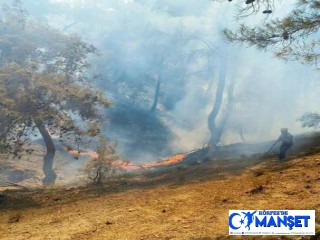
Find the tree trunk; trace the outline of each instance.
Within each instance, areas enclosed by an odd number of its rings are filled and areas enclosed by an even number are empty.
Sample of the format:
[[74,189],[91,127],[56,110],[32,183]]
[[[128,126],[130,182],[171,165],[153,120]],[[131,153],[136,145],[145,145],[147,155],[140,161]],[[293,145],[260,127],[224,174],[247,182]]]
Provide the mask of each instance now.
[[243,129],[243,127],[241,126],[239,131],[240,137],[242,141],[242,142],[246,142],[246,140],[244,136]]
[[234,77],[232,77],[230,85],[228,89],[228,102],[226,106],[225,110],[223,113],[220,125],[217,128],[217,134],[216,138],[218,142],[217,143],[220,141],[222,134],[228,122],[230,114],[233,112],[234,94],[234,88],[235,84]]
[[42,167],[44,175],[45,173],[45,177],[42,181],[44,185],[54,184],[55,181],[57,176],[52,167],[53,167],[53,162],[55,154],[55,146],[51,137],[44,124],[42,120],[38,119],[34,121],[45,143],[47,149],[46,153],[44,157],[43,168]]
[[[215,71],[214,67],[210,58],[210,56],[207,56],[207,63],[208,67],[207,72],[209,73],[213,73],[214,76],[214,71]],[[206,93],[206,99],[209,99],[210,95],[214,80],[214,78],[212,78],[209,82],[209,83]]]
[[102,164],[100,163],[96,171],[96,175],[93,180],[93,184],[96,185],[97,185],[101,184],[102,172],[101,167],[102,169]]
[[219,130],[216,124],[216,119],[220,111],[222,105],[223,95],[225,87],[226,79],[226,61],[225,56],[222,56],[219,74],[218,86],[217,88],[215,100],[213,108],[208,118],[208,125],[211,135],[211,137],[209,141],[209,146],[214,148],[218,143],[220,140],[219,134]]
[[153,113],[156,111],[157,106],[159,98],[160,92],[161,80],[161,76],[158,77],[160,78],[158,78],[155,92],[154,101],[152,107],[150,108],[150,112]]

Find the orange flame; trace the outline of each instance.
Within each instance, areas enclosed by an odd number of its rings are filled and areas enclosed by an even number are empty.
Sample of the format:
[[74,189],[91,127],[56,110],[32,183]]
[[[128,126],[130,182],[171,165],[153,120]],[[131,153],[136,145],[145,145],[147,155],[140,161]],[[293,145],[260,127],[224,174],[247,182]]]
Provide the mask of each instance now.
[[95,152],[93,151],[83,152],[75,150],[68,148],[67,151],[72,154],[76,156],[87,156],[93,158],[98,158],[99,155]]
[[142,168],[143,167],[134,164],[130,162],[126,161],[125,161],[120,160],[116,162],[115,165],[121,169],[128,170],[141,170]]
[[162,161],[153,163],[145,164],[144,163],[143,168],[147,169],[149,168],[163,166],[175,164],[181,161],[185,158],[186,155],[184,154],[179,154],[174,156],[173,156]]
[[[139,166],[127,161],[119,160],[115,162],[115,166],[121,169],[128,170],[136,170],[147,169],[155,167],[164,166],[170,165],[178,163],[183,160],[186,156],[186,154],[178,154],[171,157],[158,162],[150,163]],[[72,148],[67,148],[68,152],[77,156],[85,156],[93,158],[97,158],[100,156],[96,153],[98,152],[91,151],[83,152],[71,149]]]

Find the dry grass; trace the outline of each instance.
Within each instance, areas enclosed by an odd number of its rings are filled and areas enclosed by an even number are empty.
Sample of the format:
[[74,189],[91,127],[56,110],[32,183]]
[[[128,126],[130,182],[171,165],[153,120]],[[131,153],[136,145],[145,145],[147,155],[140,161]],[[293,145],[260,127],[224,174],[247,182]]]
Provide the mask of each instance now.
[[[148,239],[189,239],[198,240],[221,239],[231,239],[228,235],[228,209],[316,209],[316,229],[320,231],[320,153],[295,159],[284,162],[278,162],[271,160],[264,162],[256,162],[245,169],[245,163],[255,160],[239,159],[235,162],[230,161],[224,166],[223,162],[211,161],[198,165],[181,167],[159,173],[148,174],[123,181],[114,188],[98,189],[74,189],[67,191],[51,189],[35,194],[25,193],[25,199],[38,203],[22,210],[4,209],[0,214],[0,239],[118,239],[123,240]],[[19,222],[9,223],[10,217],[19,215]],[[292,237],[280,239],[295,239]],[[257,239],[248,237],[245,239]]]

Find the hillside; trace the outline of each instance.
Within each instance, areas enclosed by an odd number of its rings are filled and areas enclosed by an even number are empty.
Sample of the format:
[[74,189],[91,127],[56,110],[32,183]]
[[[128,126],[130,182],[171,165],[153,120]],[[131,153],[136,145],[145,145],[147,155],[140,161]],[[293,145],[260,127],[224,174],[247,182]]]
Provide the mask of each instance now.
[[[174,167],[155,172],[132,176],[128,175],[116,180],[102,188],[94,188],[90,187],[82,188],[60,189],[51,188],[28,192],[6,192],[2,200],[0,219],[0,239],[7,239],[181,239],[207,240],[212,239],[229,239],[228,232],[228,209],[315,209],[317,214],[320,210],[320,158],[319,149],[313,152],[281,162],[271,159],[265,159],[261,161],[256,158],[243,158],[214,160],[210,159],[200,164],[196,163]],[[320,215],[316,214],[316,231],[320,231]],[[300,237],[283,237],[277,239],[304,239]]]

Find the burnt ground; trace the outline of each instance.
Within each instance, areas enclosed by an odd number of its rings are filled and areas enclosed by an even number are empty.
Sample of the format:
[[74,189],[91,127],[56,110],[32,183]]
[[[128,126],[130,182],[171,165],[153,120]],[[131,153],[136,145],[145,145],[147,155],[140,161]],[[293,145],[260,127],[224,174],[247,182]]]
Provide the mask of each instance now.
[[[190,239],[199,240],[222,239],[238,239],[228,236],[228,209],[316,209],[316,231],[320,231],[320,152],[317,141],[311,141],[312,144],[303,145],[292,150],[290,158],[284,161],[275,160],[274,156],[266,156],[253,153],[253,156],[244,155],[208,155],[203,159],[198,159],[193,155],[178,165],[137,174],[127,174],[112,180],[107,185],[98,187],[61,188],[53,187],[24,191],[19,191],[15,188],[4,192],[0,199],[0,239],[138,239]],[[259,239],[304,239],[301,237],[285,236],[276,238],[259,237]],[[246,237],[246,239],[258,239],[255,237]]]

